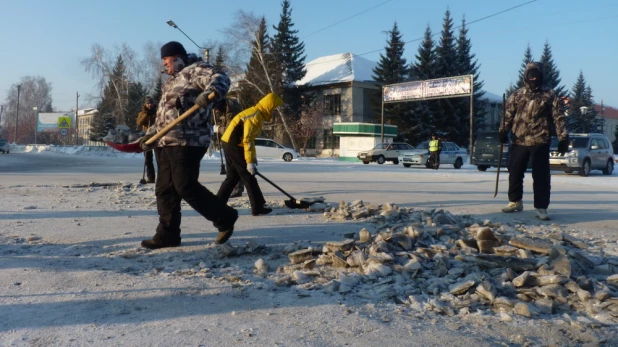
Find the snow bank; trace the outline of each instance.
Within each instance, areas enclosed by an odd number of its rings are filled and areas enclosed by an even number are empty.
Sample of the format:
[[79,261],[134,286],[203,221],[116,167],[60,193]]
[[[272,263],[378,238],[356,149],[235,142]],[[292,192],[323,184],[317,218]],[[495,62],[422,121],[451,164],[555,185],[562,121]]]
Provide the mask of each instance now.
[[[37,154],[47,152],[69,155],[104,157],[131,158],[142,158],[142,153],[124,153],[107,146],[65,146],[43,145],[20,145],[10,144],[10,153],[32,153]],[[334,157],[318,158],[313,157],[311,158],[304,157],[293,160],[308,161],[338,161],[338,158]],[[202,160],[220,160],[220,156],[218,151],[208,152]],[[258,160],[262,160],[267,161],[271,160],[276,161],[282,161],[282,159],[262,158],[258,157]]]

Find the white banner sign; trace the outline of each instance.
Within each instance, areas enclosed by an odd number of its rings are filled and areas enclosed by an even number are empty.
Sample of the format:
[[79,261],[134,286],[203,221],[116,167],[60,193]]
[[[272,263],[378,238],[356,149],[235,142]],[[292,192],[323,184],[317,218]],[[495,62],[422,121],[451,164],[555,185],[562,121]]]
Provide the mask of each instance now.
[[415,81],[399,84],[388,85],[384,87],[384,91],[383,95],[384,99],[384,102],[388,102],[408,100],[420,99],[424,98],[423,93],[423,89],[424,81]]
[[74,114],[64,113],[38,113],[37,130],[38,132],[45,131],[53,131],[59,129],[59,119],[64,117],[68,117],[73,120]]
[[470,96],[472,93],[472,80],[471,75],[458,76],[422,81],[415,81],[397,84],[388,85],[384,86],[383,93],[383,102],[407,101],[429,99],[462,96]]

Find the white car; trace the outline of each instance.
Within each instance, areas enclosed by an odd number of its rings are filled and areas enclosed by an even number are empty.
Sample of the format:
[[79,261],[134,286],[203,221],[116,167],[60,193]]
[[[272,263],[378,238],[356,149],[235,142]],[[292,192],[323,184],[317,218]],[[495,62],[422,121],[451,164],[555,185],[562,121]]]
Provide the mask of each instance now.
[[255,146],[258,159],[259,158],[273,158],[282,159],[288,163],[294,159],[298,159],[299,155],[293,148],[289,148],[282,145],[273,140],[269,139],[259,138],[255,138]]
[[[467,159],[467,151],[452,142],[442,142],[442,151],[440,155],[440,165],[447,164],[451,164],[457,169],[461,168]],[[409,167],[412,165],[425,165],[428,169],[432,166],[429,160],[429,141],[426,141],[419,144],[413,151],[409,151],[399,156],[398,160],[403,163],[403,167]]]

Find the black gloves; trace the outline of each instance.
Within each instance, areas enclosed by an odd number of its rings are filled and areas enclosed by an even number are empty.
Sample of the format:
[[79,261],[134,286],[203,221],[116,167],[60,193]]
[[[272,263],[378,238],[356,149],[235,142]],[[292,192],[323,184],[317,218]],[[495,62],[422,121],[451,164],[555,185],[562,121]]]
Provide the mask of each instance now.
[[568,143],[569,141],[568,136],[566,139],[559,141],[558,146],[558,152],[562,155],[564,155],[568,150]]
[[208,96],[209,96],[210,92],[201,92],[196,99],[195,104],[202,108],[206,108],[210,103],[211,101]]
[[508,132],[504,130],[503,130],[499,132],[499,139],[500,143],[504,144],[508,143]]
[[152,150],[157,145],[157,141],[155,141],[151,144],[146,144],[147,141],[155,135],[153,133],[152,135],[146,134],[139,140],[139,145],[141,149],[145,152]]

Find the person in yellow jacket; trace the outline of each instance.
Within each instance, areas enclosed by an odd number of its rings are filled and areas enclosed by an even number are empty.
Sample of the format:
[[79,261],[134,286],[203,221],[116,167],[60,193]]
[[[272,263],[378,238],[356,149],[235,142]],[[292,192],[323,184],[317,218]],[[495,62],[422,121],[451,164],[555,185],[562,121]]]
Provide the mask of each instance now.
[[221,139],[221,144],[224,152],[227,170],[227,175],[216,195],[226,203],[229,199],[232,191],[238,182],[242,181],[247,190],[251,206],[252,215],[256,216],[270,213],[273,210],[264,206],[266,202],[255,177],[257,164],[256,151],[254,141],[262,132],[263,123],[270,121],[275,108],[283,105],[283,101],[277,94],[269,93],[255,105],[237,114],[228,125]]
[[436,133],[432,134],[432,138],[429,142],[430,162],[431,160],[432,167],[433,169],[438,170],[440,163],[440,155],[442,148],[442,144],[438,137]]

